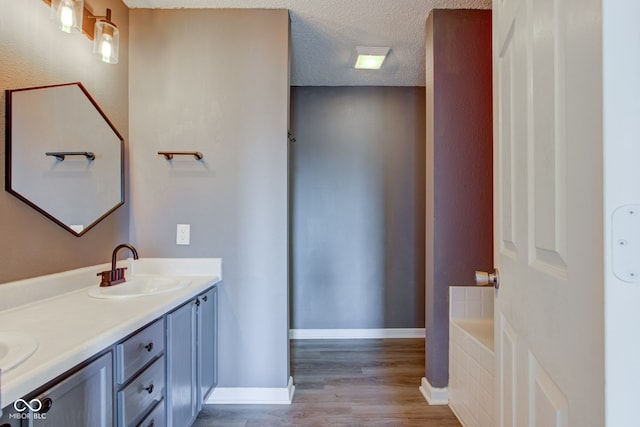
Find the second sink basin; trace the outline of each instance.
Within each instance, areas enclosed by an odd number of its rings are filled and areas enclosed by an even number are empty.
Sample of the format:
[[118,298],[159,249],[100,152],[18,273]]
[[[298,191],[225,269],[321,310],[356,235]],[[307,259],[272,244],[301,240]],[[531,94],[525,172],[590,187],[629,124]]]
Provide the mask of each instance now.
[[89,291],[89,296],[96,298],[114,299],[147,296],[168,292],[183,288],[189,285],[192,281],[172,278],[148,276],[136,276],[122,283],[107,287],[92,287]]
[[38,344],[34,337],[28,334],[17,332],[0,332],[0,368],[4,373],[17,366],[28,358],[34,353],[38,346]]

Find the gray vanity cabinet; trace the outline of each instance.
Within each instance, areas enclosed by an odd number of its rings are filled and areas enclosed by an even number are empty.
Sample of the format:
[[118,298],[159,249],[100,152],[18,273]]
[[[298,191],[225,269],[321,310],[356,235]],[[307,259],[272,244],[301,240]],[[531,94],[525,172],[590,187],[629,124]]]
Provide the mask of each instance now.
[[214,287],[199,296],[201,303],[198,307],[199,312],[198,319],[198,336],[197,363],[199,374],[197,377],[198,383],[198,411],[201,410],[204,401],[217,384],[217,362],[216,358],[217,352],[217,287]]
[[167,391],[167,427],[191,426],[198,413],[197,396],[197,384],[196,377],[197,365],[196,350],[198,299],[191,300],[166,316],[166,349],[167,375],[166,379]]
[[54,426],[77,427],[113,427],[113,383],[112,352],[109,351],[49,389],[35,396],[42,404],[42,408],[35,414],[31,414],[29,425],[35,427]]
[[20,415],[12,406],[8,406],[2,410],[2,417],[0,417],[0,427],[21,427]]
[[19,412],[11,405],[5,407],[0,422],[0,427],[188,427],[192,425],[201,409],[204,401],[217,384],[217,287],[213,286],[182,305],[115,344],[99,355],[72,369],[56,380],[26,396],[23,401],[33,406],[42,405],[33,412]]
[[201,294],[167,315],[166,320],[167,341],[166,346],[167,370],[167,427],[187,427],[193,423],[201,409],[203,400],[215,386],[217,379],[217,375],[215,359],[216,349],[216,324],[217,288],[213,287]]
[[138,424],[137,423],[137,427],[166,427],[165,402],[163,399],[154,409],[153,411],[144,418],[145,419]]

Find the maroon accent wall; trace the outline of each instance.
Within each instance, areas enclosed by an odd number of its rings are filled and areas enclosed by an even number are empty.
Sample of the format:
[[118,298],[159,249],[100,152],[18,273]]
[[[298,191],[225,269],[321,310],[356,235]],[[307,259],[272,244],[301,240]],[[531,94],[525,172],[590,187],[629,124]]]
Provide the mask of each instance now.
[[491,10],[435,10],[428,16],[426,41],[427,163],[426,192],[427,196],[425,313],[426,339],[426,378],[433,387],[441,388],[448,386],[448,342],[449,286],[473,285],[474,270],[492,270],[493,264],[492,108]]

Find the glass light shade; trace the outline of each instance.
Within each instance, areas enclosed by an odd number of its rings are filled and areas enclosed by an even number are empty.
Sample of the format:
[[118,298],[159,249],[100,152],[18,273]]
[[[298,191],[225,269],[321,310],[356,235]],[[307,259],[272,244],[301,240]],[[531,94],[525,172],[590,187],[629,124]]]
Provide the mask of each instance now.
[[97,56],[105,63],[116,64],[118,63],[119,40],[119,29],[109,21],[102,20],[98,20],[95,25],[94,32],[94,36],[93,53]]
[[51,17],[55,20],[58,27],[63,31],[69,33],[73,30],[80,31],[82,30],[82,25],[84,4],[84,0],[52,0],[51,5]]

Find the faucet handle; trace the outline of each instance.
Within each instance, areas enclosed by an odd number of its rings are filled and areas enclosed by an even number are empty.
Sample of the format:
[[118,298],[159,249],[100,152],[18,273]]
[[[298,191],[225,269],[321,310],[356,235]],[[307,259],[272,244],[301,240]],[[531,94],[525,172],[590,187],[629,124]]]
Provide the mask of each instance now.
[[107,287],[111,285],[111,271],[109,270],[110,271],[105,271],[97,273],[97,276],[101,276],[100,288],[101,287]]
[[101,277],[100,287],[106,287],[116,285],[126,281],[124,274],[124,270],[128,267],[120,267],[113,270],[104,271],[96,274]]

